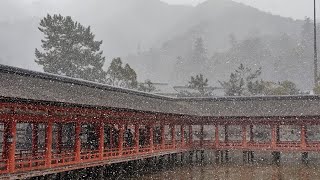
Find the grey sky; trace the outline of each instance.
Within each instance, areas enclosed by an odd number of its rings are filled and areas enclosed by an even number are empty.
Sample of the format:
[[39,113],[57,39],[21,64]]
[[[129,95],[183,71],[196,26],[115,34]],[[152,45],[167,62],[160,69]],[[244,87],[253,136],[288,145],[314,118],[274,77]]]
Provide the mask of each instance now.
[[[289,17],[297,18],[302,19],[306,16],[310,17],[312,16],[313,6],[313,0],[233,0],[235,1],[244,3],[248,5],[253,6],[265,11],[270,12],[273,14]],[[204,0],[161,0],[170,4],[188,4],[195,5],[201,2],[206,1]],[[317,0],[318,4],[317,8],[320,9],[320,0]],[[318,17],[320,17],[320,10],[319,13]]]
[[[232,0],[238,2],[239,2],[255,7],[264,11],[270,12],[270,13],[287,17],[291,17],[297,19],[303,19],[305,16],[312,17],[313,13],[313,0]],[[202,2],[207,1],[205,0],[160,0],[171,4],[175,4],[194,5],[194,6]],[[40,1],[38,0],[20,0],[21,4],[28,3],[36,1]],[[318,1],[318,16],[320,19],[320,0],[316,0]],[[216,0],[212,0],[210,1],[214,1]]]

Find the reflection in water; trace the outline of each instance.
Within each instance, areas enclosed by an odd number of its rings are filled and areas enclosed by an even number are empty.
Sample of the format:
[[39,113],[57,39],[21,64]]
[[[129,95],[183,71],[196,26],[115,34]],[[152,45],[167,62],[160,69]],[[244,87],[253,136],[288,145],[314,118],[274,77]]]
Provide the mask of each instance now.
[[242,152],[230,152],[230,162],[226,164],[212,164],[210,163],[212,156],[208,152],[205,159],[208,160],[207,165],[186,165],[182,167],[176,167],[169,170],[165,170],[156,172],[151,172],[146,174],[138,175],[131,177],[127,177],[124,179],[139,180],[189,180],[210,180],[214,179],[219,180],[316,180],[320,179],[320,153],[309,153],[309,164],[307,165],[303,164],[301,160],[301,153],[281,153],[281,161],[280,166],[272,165],[271,160],[271,152],[255,152],[254,163],[250,164],[243,163],[242,158]]
[[206,165],[204,166],[198,165],[183,167],[176,168],[170,171],[156,172],[152,174],[147,174],[137,177],[130,177],[131,180],[171,180],[184,180],[188,179],[193,180],[210,180],[214,179],[219,180],[313,180],[320,179],[320,166],[316,167],[316,166],[293,165],[283,165],[279,167],[271,165],[235,165],[230,164],[226,165]]

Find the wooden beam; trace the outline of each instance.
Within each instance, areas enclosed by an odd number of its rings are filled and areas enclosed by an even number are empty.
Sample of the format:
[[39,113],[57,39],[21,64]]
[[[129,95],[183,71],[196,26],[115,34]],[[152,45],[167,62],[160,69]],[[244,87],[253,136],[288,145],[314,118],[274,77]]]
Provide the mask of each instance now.
[[7,124],[8,127],[7,128],[8,132],[6,132],[7,136],[6,141],[7,139],[7,148],[6,148],[8,152],[7,154],[8,164],[8,169],[10,173],[16,172],[15,171],[15,154],[16,150],[17,134],[17,121],[12,117],[8,123]]

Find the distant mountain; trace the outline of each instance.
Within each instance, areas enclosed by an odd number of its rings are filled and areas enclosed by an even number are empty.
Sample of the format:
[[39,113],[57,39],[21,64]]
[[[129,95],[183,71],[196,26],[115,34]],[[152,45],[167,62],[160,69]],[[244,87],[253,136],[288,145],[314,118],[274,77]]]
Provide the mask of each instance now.
[[[230,0],[209,0],[195,7],[174,5],[169,5],[158,0],[65,0],[58,3],[54,0],[40,0],[30,4],[21,5],[20,0],[3,0],[0,4],[0,15],[6,18],[0,18],[0,59],[7,64],[34,69],[41,69],[34,62],[34,48],[39,47],[42,36],[37,29],[40,19],[48,13],[60,13],[64,15],[71,15],[73,19],[85,25],[90,25],[98,40],[103,40],[103,46],[104,54],[109,61],[114,57],[122,57],[137,71],[139,80],[149,79],[156,81],[168,82],[178,85],[185,85],[190,75],[195,73],[187,69],[177,69],[177,57],[181,56],[181,61],[188,59],[196,38],[202,38],[206,47],[209,64],[201,64],[209,69],[205,73],[209,78],[211,84],[215,85],[222,78],[227,78],[229,74],[239,62],[235,61],[231,66],[213,66],[216,64],[223,64],[224,58],[217,62],[218,53],[225,53],[231,48],[230,35],[238,41],[259,37],[279,37],[284,33],[294,37],[299,36],[303,22],[276,16]],[[183,76],[178,76],[176,71],[182,71]],[[212,72],[217,67],[219,74]],[[284,78],[276,76],[272,79]],[[268,67],[265,71],[272,71]],[[8,8],[14,9],[11,12]]]
[[[210,0],[197,6],[172,28],[165,38],[160,39],[168,39],[161,47],[152,49],[148,51],[126,57],[127,61],[132,62],[135,68],[139,70],[140,76],[159,81],[169,81],[174,84],[186,84],[191,75],[196,73],[186,69],[176,69],[177,57],[181,56],[182,60],[187,58],[192,50],[195,39],[199,37],[203,39],[207,49],[207,54],[209,58],[215,53],[225,51],[230,48],[230,34],[238,41],[254,37],[279,36],[285,33],[293,37],[299,36],[303,22],[270,14],[245,5],[228,0]],[[210,76],[226,78],[230,73],[232,69],[235,65],[230,65],[223,70],[225,74],[217,74],[210,72],[203,72]],[[215,78],[210,78],[212,84],[216,84],[221,79]],[[176,71],[189,71],[182,73],[186,76],[182,77],[176,74],[181,72]],[[208,66],[213,66],[213,62]]]

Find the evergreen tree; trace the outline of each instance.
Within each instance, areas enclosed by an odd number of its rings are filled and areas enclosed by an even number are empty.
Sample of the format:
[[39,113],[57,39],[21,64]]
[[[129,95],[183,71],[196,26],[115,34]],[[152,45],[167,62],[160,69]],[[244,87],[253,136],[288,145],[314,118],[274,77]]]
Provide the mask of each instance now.
[[275,83],[273,82],[264,82],[263,93],[263,95],[296,95],[300,93],[299,88],[298,90],[294,82],[288,81],[284,81],[282,82]]
[[123,81],[121,87],[125,87],[130,89],[134,89],[138,87],[137,76],[136,72],[128,65],[130,64],[126,64],[124,68],[123,69]]
[[208,79],[206,78],[201,74],[197,75],[195,77],[191,76],[191,79],[188,83],[188,87],[194,89],[198,90],[201,96],[202,94],[202,96],[206,95],[205,87],[209,86],[208,85]]
[[107,83],[114,86],[119,86],[119,82],[120,82],[122,78],[123,80],[123,76],[122,72],[123,72],[122,66],[122,62],[121,58],[117,57],[119,58],[114,58],[111,63],[107,71],[107,75],[108,79],[107,78]]
[[91,31],[90,27],[85,27],[79,23],[72,20],[70,16],[63,17],[62,15],[52,15],[54,16],[48,15],[41,20],[39,30],[45,35],[44,40],[41,40],[42,44],[43,52],[41,52],[37,49],[35,49],[36,63],[42,66],[45,72],[63,75],[75,78],[79,78],[91,81],[105,83],[105,73],[102,68],[106,59],[102,55],[103,51],[100,51],[100,46],[103,41],[94,41],[95,36]]
[[136,72],[127,64],[126,63],[124,67],[122,67],[122,63],[123,65],[121,58],[114,58],[111,63],[107,71],[107,83],[114,86],[122,87],[131,89],[135,89],[138,87],[137,76]]
[[[202,64],[207,63],[207,58],[208,60],[207,53],[207,52],[202,38],[200,37],[201,38],[197,38],[194,45],[193,49],[192,60],[199,65],[204,65]],[[198,64],[199,63],[201,64]]]
[[225,95],[228,96],[236,96],[251,95],[258,92],[259,81],[253,81],[256,80],[261,74],[261,68],[252,72],[251,68],[246,67],[242,64],[240,64],[240,66],[236,69],[234,73],[231,73],[230,78],[228,81],[223,81],[225,82],[218,81],[225,90]]
[[301,38],[301,43],[304,48],[305,48],[309,47],[313,45],[313,40],[314,36],[313,31],[313,23],[312,23],[310,18],[306,17],[304,21],[304,23],[302,27]]
[[149,93],[155,91],[156,89],[152,82],[150,81],[152,80],[147,80],[143,83],[140,83],[138,89],[140,91],[147,92]]

